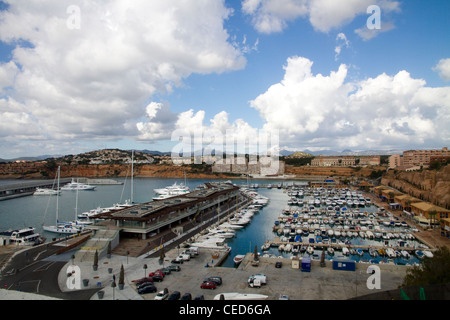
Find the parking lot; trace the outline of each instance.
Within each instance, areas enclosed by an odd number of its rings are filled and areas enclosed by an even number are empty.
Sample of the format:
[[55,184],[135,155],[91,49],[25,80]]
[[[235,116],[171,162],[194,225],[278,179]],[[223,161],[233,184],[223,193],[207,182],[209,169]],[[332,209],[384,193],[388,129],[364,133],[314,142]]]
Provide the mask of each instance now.
[[[312,261],[311,272],[304,272],[291,267],[291,259],[260,258],[259,266],[252,266],[253,254],[248,254],[238,268],[210,267],[204,267],[211,262],[214,250],[200,249],[200,254],[189,261],[180,264],[181,271],[172,273],[166,276],[162,282],[155,282],[158,291],[168,288],[169,294],[176,290],[182,295],[189,292],[193,298],[202,293],[205,300],[212,300],[217,294],[230,292],[247,293],[255,293],[267,295],[269,300],[277,300],[281,294],[286,295],[292,300],[342,300],[373,293],[377,290],[381,291],[395,289],[400,285],[408,267],[391,265],[379,265],[381,272],[381,288],[371,290],[367,288],[367,281],[370,276],[367,272],[368,264],[357,264],[356,271],[337,271],[332,269],[332,263],[328,260],[325,267],[320,267],[320,261]],[[248,277],[253,274],[266,274],[268,283],[260,288],[250,288],[247,283]],[[213,276],[220,276],[224,282],[215,289],[203,289],[199,287],[204,279]],[[177,256],[177,249],[166,254],[163,267],[171,264],[171,260]],[[147,300],[153,300],[157,293],[149,293],[141,296]],[[274,268],[277,261],[282,262],[282,268]],[[147,270],[151,272],[156,270]]]

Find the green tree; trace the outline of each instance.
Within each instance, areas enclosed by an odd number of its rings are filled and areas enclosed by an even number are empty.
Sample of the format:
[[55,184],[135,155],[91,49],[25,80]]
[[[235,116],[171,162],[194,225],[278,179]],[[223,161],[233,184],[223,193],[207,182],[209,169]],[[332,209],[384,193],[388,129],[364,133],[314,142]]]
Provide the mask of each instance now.
[[407,273],[403,281],[402,286],[420,286],[430,284],[432,285],[450,283],[450,250],[446,247],[441,247],[440,249],[434,252],[433,258],[427,258],[425,257],[421,264],[412,266],[414,267],[408,269]]

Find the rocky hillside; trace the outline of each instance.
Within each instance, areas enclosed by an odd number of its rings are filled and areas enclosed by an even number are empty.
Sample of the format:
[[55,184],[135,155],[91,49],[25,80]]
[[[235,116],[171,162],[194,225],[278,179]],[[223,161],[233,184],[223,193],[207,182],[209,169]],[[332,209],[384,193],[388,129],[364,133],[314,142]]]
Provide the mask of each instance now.
[[353,176],[364,177],[368,177],[375,171],[385,171],[385,167],[369,167],[365,168],[343,167],[325,167],[303,166],[290,166],[286,165],[285,174],[290,175],[294,175],[298,178],[301,178],[303,176],[312,176],[335,177],[349,177]]
[[450,165],[446,165],[439,170],[426,170],[410,172],[397,172],[391,171],[383,177],[381,183],[384,185],[390,186],[410,195],[448,209],[450,209]]

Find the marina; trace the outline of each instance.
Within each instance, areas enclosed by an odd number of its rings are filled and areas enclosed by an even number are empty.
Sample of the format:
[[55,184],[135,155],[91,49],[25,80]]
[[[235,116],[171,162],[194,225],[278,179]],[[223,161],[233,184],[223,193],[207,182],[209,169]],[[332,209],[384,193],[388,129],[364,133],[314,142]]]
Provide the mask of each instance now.
[[[188,180],[187,184],[193,191],[170,199],[130,203],[122,200],[128,196],[124,191],[131,187],[124,183],[121,193],[117,185],[99,186],[95,192],[79,192],[79,200],[74,192],[63,192],[59,199],[63,200],[62,207],[68,202],[68,218],[79,208],[76,201],[81,205],[86,205],[84,199],[100,195],[120,194],[121,198],[114,199],[124,206],[104,206],[96,203],[97,209],[81,209],[77,217],[90,213],[95,223],[86,225],[87,230],[96,230],[76,252],[71,253],[73,262],[84,269],[91,268],[94,250],[100,250],[99,258],[106,263],[113,263],[106,256],[107,242],[114,243],[114,260],[145,261],[149,266],[152,260],[156,262],[163,247],[166,254],[163,264],[179,259],[187,247],[199,252],[201,258],[194,258],[194,262],[185,262],[182,266],[184,278],[191,269],[197,275],[180,283],[179,276],[170,276],[163,286],[196,292],[200,280],[212,272],[223,277],[226,284],[220,291],[252,296],[254,290],[246,284],[249,272],[262,272],[269,276],[270,285],[258,289],[268,299],[274,300],[284,293],[295,299],[310,297],[322,299],[349,298],[363,292],[364,287],[354,291],[351,285],[343,291],[330,288],[326,296],[315,293],[295,290],[296,286],[289,285],[289,279],[293,279],[313,288],[316,284],[294,267],[295,262],[308,263],[315,273],[327,278],[321,286],[325,287],[345,276],[334,271],[334,261],[354,261],[356,269],[364,270],[364,263],[379,263],[391,270],[391,278],[384,288],[395,288],[406,270],[404,265],[416,263],[433,253],[415,238],[405,239],[403,246],[396,246],[402,235],[412,235],[412,230],[372,203],[368,204],[363,208],[343,210],[344,205],[329,211],[324,203],[313,207],[286,206],[291,197],[289,188],[252,188],[243,181],[220,181]],[[135,199],[152,198],[155,194],[154,190],[173,185],[177,181],[161,179],[137,179],[134,189],[136,193]],[[140,296],[133,287],[128,286],[125,299],[152,299],[152,294]],[[128,282],[142,274],[140,263],[134,262],[127,268],[136,275],[128,277]],[[16,203],[31,201],[44,204],[43,197],[29,197],[11,200]],[[322,269],[321,255],[333,263]],[[140,244],[145,249],[130,255]],[[134,238],[133,234],[146,241],[127,241]],[[205,299],[213,299],[218,295],[207,293]],[[380,234],[380,240],[375,240],[375,226]],[[373,238],[361,235],[363,226],[366,235],[373,233]],[[57,197],[48,197],[48,203],[53,203]],[[306,182],[298,188],[309,188]],[[287,265],[283,271],[276,265]],[[61,272],[58,281],[65,281]],[[110,283],[106,273],[103,281]],[[88,289],[95,289],[95,285],[87,285]],[[303,195],[307,202],[311,196]],[[353,237],[347,233],[357,232]],[[388,235],[393,239],[382,239]],[[260,258],[256,261],[255,254]]]

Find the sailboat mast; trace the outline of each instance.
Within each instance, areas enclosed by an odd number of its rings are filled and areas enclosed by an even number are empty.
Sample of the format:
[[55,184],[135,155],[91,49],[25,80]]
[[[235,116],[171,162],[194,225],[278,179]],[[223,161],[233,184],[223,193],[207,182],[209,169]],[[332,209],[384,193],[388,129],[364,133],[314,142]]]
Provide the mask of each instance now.
[[77,209],[78,201],[79,190],[78,177],[77,179],[77,184],[76,197],[75,212],[75,221],[77,221],[77,217],[78,207]]
[[56,207],[56,222],[58,225],[58,219],[59,201],[60,183],[60,166],[58,166],[57,175],[57,190]]
[[134,168],[134,150],[132,150],[132,165],[131,182],[131,204],[135,203],[134,202],[133,195],[134,190],[133,192],[133,184]]

